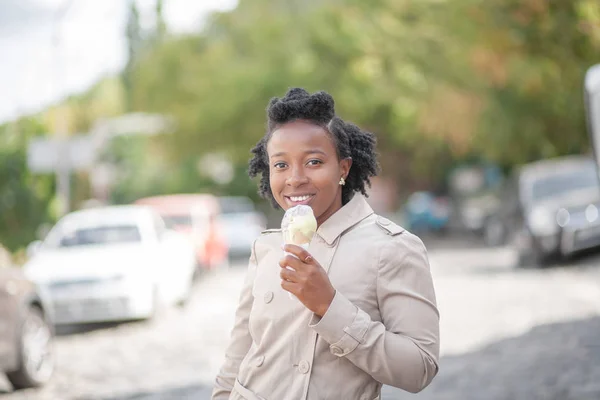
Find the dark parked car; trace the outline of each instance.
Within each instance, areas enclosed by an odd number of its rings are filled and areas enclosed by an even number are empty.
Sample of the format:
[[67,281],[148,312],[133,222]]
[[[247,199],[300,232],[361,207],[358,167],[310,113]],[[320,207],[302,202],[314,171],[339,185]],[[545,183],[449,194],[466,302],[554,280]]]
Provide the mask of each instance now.
[[41,386],[51,378],[54,368],[54,361],[52,348],[53,336],[53,329],[47,305],[46,298],[32,282],[27,280],[20,269],[0,264],[0,373],[4,372],[15,389],[21,389]]
[[600,187],[593,159],[581,156],[570,156],[535,162],[524,166],[506,182],[500,196],[499,208],[486,221],[484,232],[487,242],[497,245],[509,242],[518,248],[520,266],[541,266],[550,261],[582,251],[600,246]]

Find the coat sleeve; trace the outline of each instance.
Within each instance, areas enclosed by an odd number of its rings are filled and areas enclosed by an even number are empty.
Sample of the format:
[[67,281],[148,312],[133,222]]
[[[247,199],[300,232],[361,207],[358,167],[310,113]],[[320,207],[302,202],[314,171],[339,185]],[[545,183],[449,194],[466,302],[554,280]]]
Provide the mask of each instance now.
[[211,399],[214,400],[223,400],[228,399],[232,390],[238,374],[239,367],[250,348],[252,343],[252,339],[249,329],[249,318],[253,302],[253,296],[252,291],[256,274],[257,264],[255,249],[255,245],[253,245],[246,276],[240,296],[229,344],[225,354],[225,360],[216,378]]
[[382,322],[372,320],[370,316],[351,302],[338,290],[328,310],[322,318],[313,315],[310,325],[320,336],[330,344],[330,352],[339,357],[344,357],[378,381],[414,393],[418,392],[427,386],[438,372],[439,342],[439,314],[437,309],[434,289],[425,247],[419,238],[405,231],[400,235],[392,237],[389,243],[381,249],[379,259],[379,271],[377,281],[377,297]]

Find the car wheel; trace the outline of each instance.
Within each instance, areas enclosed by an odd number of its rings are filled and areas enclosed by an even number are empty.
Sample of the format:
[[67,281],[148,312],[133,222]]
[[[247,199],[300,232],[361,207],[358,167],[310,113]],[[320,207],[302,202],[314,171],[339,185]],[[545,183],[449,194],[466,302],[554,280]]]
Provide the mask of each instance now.
[[147,319],[149,320],[153,320],[157,318],[161,312],[162,310],[162,302],[160,294],[160,290],[157,286],[153,286],[152,291],[152,310],[150,314]]
[[192,293],[194,286],[194,282],[192,278],[190,281],[186,283],[185,291],[180,299],[176,302],[177,307],[182,308],[184,308],[188,303],[192,295]]
[[31,307],[28,311],[22,325],[19,340],[19,368],[15,371],[7,373],[7,377],[15,389],[20,389],[38,387],[46,383],[52,376],[54,369],[54,356],[52,346],[52,329],[44,317],[41,310],[37,307]]
[[434,234],[436,237],[443,238],[447,236],[448,236],[448,229],[446,225],[444,225],[434,228]]
[[201,281],[200,280],[203,276],[206,269],[202,264],[198,262],[198,263],[195,264],[195,267],[192,280],[193,280],[194,283]]
[[154,286],[152,292],[152,311],[150,315],[146,319],[149,321],[155,321],[161,318],[167,310],[167,304],[164,298],[160,288],[158,286]]
[[522,268],[543,268],[547,266],[549,261],[549,257],[536,247],[535,247],[526,253],[519,253],[518,266]]
[[483,236],[484,242],[487,246],[492,247],[502,246],[505,242],[505,228],[501,221],[493,218],[486,221],[483,228]]

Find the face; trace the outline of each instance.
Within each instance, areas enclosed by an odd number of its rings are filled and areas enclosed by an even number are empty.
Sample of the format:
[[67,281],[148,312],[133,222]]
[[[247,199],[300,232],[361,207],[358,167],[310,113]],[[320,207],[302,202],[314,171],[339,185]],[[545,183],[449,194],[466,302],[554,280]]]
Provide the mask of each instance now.
[[284,125],[274,131],[267,145],[267,151],[269,159],[270,181],[271,190],[276,201],[285,211],[296,205],[303,204],[311,206],[319,225],[341,208],[342,204],[342,187],[339,183],[341,177],[346,178],[351,166],[351,159],[338,160],[335,144],[329,133],[323,128],[305,121],[296,121]]

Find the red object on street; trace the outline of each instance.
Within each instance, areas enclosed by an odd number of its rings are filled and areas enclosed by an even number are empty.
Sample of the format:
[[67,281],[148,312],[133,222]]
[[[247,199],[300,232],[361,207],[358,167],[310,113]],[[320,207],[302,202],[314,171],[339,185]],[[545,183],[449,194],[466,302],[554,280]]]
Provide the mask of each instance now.
[[216,197],[210,194],[176,194],[160,196],[148,197],[137,200],[135,204],[150,206],[160,214],[168,228],[188,235],[194,245],[198,267],[206,270],[217,267],[225,263],[228,257],[228,247],[222,226],[218,221],[220,210],[219,202]]

